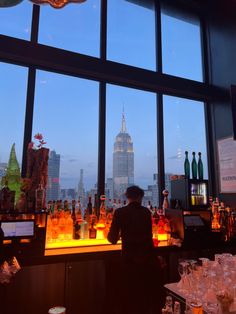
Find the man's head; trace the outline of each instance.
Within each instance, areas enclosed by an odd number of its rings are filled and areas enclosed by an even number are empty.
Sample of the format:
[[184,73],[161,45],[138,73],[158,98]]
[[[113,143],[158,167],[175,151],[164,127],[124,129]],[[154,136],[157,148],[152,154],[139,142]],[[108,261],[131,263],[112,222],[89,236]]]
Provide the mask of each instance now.
[[143,195],[144,197],[144,192],[140,187],[136,186],[131,186],[129,187],[128,187],[125,194],[127,198],[129,203],[132,202],[136,201],[137,202],[141,203],[142,201]]

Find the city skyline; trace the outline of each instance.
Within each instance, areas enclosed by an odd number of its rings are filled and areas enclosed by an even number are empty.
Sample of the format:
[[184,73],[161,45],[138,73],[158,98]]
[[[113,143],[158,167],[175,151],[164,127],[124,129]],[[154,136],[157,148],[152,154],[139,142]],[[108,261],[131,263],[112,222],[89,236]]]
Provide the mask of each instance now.
[[[35,90],[33,126],[32,136],[38,132],[43,134],[49,148],[60,154],[61,178],[61,188],[77,188],[81,168],[84,172],[84,190],[92,189],[97,180],[98,150],[99,92],[99,82],[45,71],[37,70]],[[144,188],[153,183],[153,174],[157,172],[157,94],[149,92],[106,83],[106,178],[112,178],[112,152],[114,140],[120,127],[120,119],[123,103],[125,107],[125,112],[135,149],[134,163],[135,167],[135,182]],[[156,64],[155,47],[155,15],[152,5],[148,8],[125,1],[109,1],[108,10],[108,60],[114,61],[155,71]],[[92,0],[80,5],[70,5],[62,10],[54,10],[43,5],[40,10],[39,39],[40,43],[93,56],[99,58],[100,0]],[[205,172],[203,177],[207,178],[207,166],[204,103],[198,101],[163,95],[164,125],[165,173],[183,174],[184,151],[188,149],[190,157],[192,151],[202,151]],[[164,73],[201,81],[202,79],[200,28],[198,20],[188,18],[170,13],[163,9],[161,19],[162,28],[163,64]],[[1,116],[10,118],[1,120],[1,128],[8,131],[6,137],[3,131],[0,140],[0,163],[7,162],[11,146],[15,141],[18,160],[21,165],[23,141],[28,68],[0,62],[1,89],[0,94]],[[0,9],[0,34],[30,40],[32,3],[23,2],[16,7]],[[71,29],[78,29],[78,32],[70,32]],[[9,127],[10,120],[14,128]],[[121,15],[123,23],[119,23]],[[141,31],[137,37],[137,30]]]

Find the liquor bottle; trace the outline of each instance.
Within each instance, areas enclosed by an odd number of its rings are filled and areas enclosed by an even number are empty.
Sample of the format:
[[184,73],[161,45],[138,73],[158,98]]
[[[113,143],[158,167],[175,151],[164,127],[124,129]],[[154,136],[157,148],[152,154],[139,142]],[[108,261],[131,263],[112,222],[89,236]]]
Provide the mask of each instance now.
[[79,198],[78,201],[75,206],[75,210],[76,218],[79,222],[80,221],[82,220],[82,214],[80,200]]
[[88,202],[87,206],[88,214],[91,215],[92,213],[92,207],[91,196],[88,197]]
[[94,222],[92,222],[90,227],[89,230],[89,239],[96,239],[97,231],[94,227]]
[[201,157],[201,152],[199,152],[198,155],[199,157],[197,166],[198,168],[198,176],[199,180],[203,180],[203,165]]
[[105,199],[105,195],[101,195],[100,198],[100,209],[99,218],[98,222],[96,226],[97,232],[97,239],[103,239],[105,238],[106,228],[106,216]]
[[191,165],[192,171],[192,179],[197,179],[197,164],[195,156],[195,152],[192,153],[193,156]]
[[80,239],[80,225],[78,221],[76,221],[73,226],[73,239],[77,239],[76,240]]
[[41,210],[45,208],[45,190],[42,184],[40,183],[38,187],[35,192],[36,201],[35,205],[35,209],[38,211]]
[[92,214],[90,216],[90,224],[94,223],[92,224],[95,226],[96,224],[98,219],[97,218],[97,210],[98,206],[97,201],[97,194],[95,194],[94,199],[94,204],[92,208]]
[[188,158],[188,151],[185,151],[185,157],[184,168],[185,178],[189,179],[190,177],[190,164]]
[[76,201],[74,200],[72,200],[72,206],[71,217],[74,223],[75,223],[76,219],[75,209]]
[[69,205],[68,200],[64,200],[64,204],[63,202],[64,207],[64,211],[68,211],[69,209]]
[[165,210],[169,208],[169,203],[168,199],[169,191],[165,189],[165,191],[164,189],[162,193],[164,196],[163,204],[162,206],[164,216],[165,214]]

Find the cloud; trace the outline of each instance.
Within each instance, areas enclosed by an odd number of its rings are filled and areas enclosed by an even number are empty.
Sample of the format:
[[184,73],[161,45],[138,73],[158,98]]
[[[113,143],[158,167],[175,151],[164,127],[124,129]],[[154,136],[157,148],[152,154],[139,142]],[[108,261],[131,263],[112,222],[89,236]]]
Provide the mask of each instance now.
[[47,82],[47,80],[40,80],[40,84],[46,84]]
[[96,165],[95,164],[94,162],[90,162],[88,163],[87,164],[87,168],[92,168]]
[[30,29],[29,28],[25,28],[24,31],[25,33],[29,33]]
[[73,163],[79,161],[76,159],[69,159],[68,162]]
[[168,159],[175,160],[179,159],[181,158],[177,155],[173,155],[175,156],[168,157]]

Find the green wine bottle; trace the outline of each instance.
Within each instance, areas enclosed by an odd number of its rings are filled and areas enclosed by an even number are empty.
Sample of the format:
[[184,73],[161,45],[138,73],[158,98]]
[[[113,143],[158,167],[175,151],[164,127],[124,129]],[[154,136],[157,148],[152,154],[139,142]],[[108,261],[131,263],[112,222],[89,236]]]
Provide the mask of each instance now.
[[199,180],[203,180],[203,165],[201,157],[201,152],[198,153],[199,158],[198,161],[198,166],[197,164],[198,168],[198,176]]
[[188,158],[188,151],[185,151],[185,157],[184,168],[185,178],[189,178],[188,179],[190,178],[190,164]]
[[197,179],[197,164],[195,156],[195,152],[192,153],[193,156],[191,165],[192,171],[192,179]]

